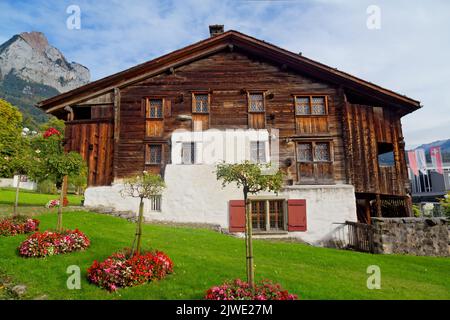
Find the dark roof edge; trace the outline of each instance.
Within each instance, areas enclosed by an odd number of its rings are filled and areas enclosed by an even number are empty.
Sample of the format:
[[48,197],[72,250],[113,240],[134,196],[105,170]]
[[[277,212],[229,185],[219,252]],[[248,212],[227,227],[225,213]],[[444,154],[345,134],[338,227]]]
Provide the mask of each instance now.
[[137,77],[144,72],[149,72],[173,61],[183,58],[183,56],[188,57],[190,53],[194,53],[201,50],[222,42],[229,38],[243,40],[257,46],[264,47],[265,49],[275,51],[287,57],[288,56],[301,64],[305,64],[336,77],[342,78],[353,83],[356,86],[360,86],[391,97],[399,101],[400,104],[405,105],[411,108],[410,112],[419,109],[421,106],[419,101],[413,99],[359,78],[316,61],[294,53],[269,43],[244,34],[234,30],[230,30],[217,36],[205,39],[177,50],[171,52],[159,57],[106,77],[92,82],[67,92],[40,102],[36,106],[46,110],[59,105],[70,99],[80,95],[80,101],[90,99],[89,91],[94,89],[103,90],[113,86],[117,86],[121,82],[131,80]]

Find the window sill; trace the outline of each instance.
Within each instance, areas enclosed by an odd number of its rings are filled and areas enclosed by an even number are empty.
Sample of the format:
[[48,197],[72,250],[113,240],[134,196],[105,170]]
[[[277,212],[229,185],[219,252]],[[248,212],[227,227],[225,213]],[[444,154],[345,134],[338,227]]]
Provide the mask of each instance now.
[[286,235],[290,232],[286,231],[256,231],[251,234],[255,235]]
[[335,181],[331,181],[328,180],[324,181],[313,181],[301,182],[297,182],[293,185],[304,185],[302,186],[309,185],[334,185],[336,184]]

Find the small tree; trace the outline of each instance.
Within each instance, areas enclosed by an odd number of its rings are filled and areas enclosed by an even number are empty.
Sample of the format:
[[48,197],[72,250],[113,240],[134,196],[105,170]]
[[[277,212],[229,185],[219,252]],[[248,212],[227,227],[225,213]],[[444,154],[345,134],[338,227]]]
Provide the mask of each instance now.
[[48,179],[55,181],[61,185],[60,197],[58,211],[57,231],[63,231],[62,216],[62,209],[64,201],[65,192],[67,188],[68,176],[73,176],[83,174],[86,165],[83,159],[79,153],[73,152],[66,153],[64,150],[63,141],[63,137],[59,130],[52,128],[48,128],[44,134],[33,139],[33,149],[38,151],[35,164],[33,167],[31,174],[34,179],[39,182]]
[[135,237],[131,249],[131,257],[135,254],[140,254],[141,246],[142,227],[144,206],[144,199],[150,199],[153,197],[161,195],[164,188],[165,188],[165,184],[163,180],[160,175],[153,174],[146,171],[143,171],[142,175],[139,175],[125,180],[124,186],[121,192],[122,197],[131,196],[129,197],[140,198],[139,211],[136,228]]
[[238,164],[218,164],[216,174],[218,180],[222,180],[222,185],[224,188],[227,184],[236,183],[238,188],[242,188],[245,204],[245,214],[246,218],[245,231],[246,259],[247,263],[246,265],[247,279],[252,289],[254,288],[254,270],[253,257],[252,234],[252,223],[251,218],[249,194],[256,194],[262,191],[278,192],[282,189],[283,173],[279,170],[274,174],[264,174],[262,169],[269,169],[271,165],[270,164],[264,165],[252,163],[248,161]]
[[20,154],[18,154],[13,158],[11,160],[11,167],[15,175],[17,175],[16,193],[15,198],[13,213],[14,217],[18,215],[19,196],[20,188],[20,184],[23,176],[28,175],[31,169],[32,165],[32,161],[28,144],[25,141],[23,144],[23,148]]

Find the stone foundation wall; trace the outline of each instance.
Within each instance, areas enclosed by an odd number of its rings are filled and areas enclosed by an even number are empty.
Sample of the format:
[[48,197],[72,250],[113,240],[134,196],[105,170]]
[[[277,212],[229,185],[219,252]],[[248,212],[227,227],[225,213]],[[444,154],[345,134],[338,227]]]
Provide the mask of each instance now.
[[393,254],[407,254],[423,256],[450,256],[450,241],[449,237],[450,231],[450,223],[448,219],[442,218],[372,218],[374,230],[374,245],[376,253]]

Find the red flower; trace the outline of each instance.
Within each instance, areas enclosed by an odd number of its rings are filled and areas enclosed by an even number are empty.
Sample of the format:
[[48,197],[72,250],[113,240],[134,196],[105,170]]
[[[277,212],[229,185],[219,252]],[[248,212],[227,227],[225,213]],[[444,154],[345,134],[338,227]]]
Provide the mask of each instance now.
[[88,270],[88,278],[90,282],[95,284],[110,291],[116,291],[118,288],[138,285],[155,280],[159,280],[163,278],[168,274],[173,273],[173,263],[167,255],[160,251],[148,252],[137,255],[127,258],[129,251],[115,253],[102,262],[95,261]]
[[54,255],[72,252],[73,251],[83,250],[90,246],[90,240],[82,233],[78,229],[74,230],[67,230],[61,233],[48,231],[42,232],[37,232],[32,235],[21,244],[19,248],[19,255],[26,257],[44,257],[50,255]]
[[269,280],[264,280],[255,285],[254,292],[253,294],[248,283],[238,279],[231,282],[227,282],[221,285],[210,288],[206,293],[204,299],[209,300],[296,300],[297,296],[293,294],[289,294],[287,290],[283,290],[279,284],[275,284]]
[[17,216],[5,218],[0,220],[0,236],[13,236],[19,234],[24,234],[36,231],[39,229],[39,221],[25,216]]
[[49,138],[50,136],[57,135],[61,135],[60,131],[59,131],[56,129],[52,127],[48,129],[44,132],[43,137],[45,138]]

